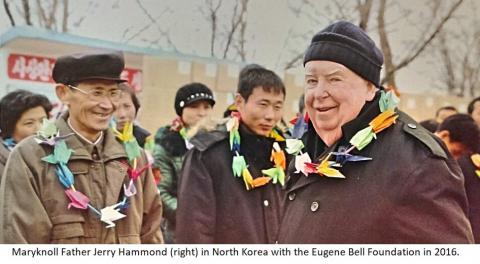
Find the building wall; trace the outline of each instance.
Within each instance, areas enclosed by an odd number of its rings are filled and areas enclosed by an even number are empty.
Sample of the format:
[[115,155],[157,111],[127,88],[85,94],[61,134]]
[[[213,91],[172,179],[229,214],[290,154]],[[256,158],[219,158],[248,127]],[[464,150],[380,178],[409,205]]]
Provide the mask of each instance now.
[[[176,92],[181,86],[191,82],[201,82],[211,88],[215,95],[216,103],[213,112],[213,118],[221,118],[227,107],[233,102],[238,80],[239,65],[222,63],[216,64],[205,62],[180,60],[172,58],[154,57],[145,57],[143,61],[143,81],[144,89],[139,95],[142,106],[138,118],[140,124],[148,130],[152,132],[156,131],[159,127],[169,124],[176,116],[174,109],[174,100]],[[295,75],[287,74],[283,77],[287,88],[287,93],[285,107],[285,120],[287,121],[294,117],[297,110],[298,99],[303,91],[303,87],[298,87],[295,83]]]

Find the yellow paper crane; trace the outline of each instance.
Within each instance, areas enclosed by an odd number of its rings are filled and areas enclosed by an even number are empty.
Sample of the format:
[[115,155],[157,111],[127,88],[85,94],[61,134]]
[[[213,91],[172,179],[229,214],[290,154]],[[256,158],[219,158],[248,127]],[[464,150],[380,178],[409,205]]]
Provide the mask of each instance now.
[[121,134],[115,127],[113,130],[117,138],[123,142],[128,142],[133,140],[134,139],[133,130],[133,123],[131,122],[127,122],[124,127],[123,130],[123,132]]
[[342,178],[347,178],[338,170],[330,167],[330,163],[328,160],[330,156],[330,153],[326,158],[322,160],[322,162],[318,165],[317,170],[320,175],[323,175],[327,177]]
[[247,168],[244,168],[242,174],[243,179],[247,190],[250,190],[264,185],[268,183],[271,179],[270,177],[266,177],[262,176],[263,177],[258,177],[254,179],[253,178]]

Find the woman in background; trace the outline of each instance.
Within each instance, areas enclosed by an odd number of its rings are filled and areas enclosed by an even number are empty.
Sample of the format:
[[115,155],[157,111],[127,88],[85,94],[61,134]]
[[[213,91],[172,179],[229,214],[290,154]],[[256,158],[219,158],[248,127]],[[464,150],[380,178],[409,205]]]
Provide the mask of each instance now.
[[139,145],[144,149],[146,140],[150,135],[151,133],[146,130],[138,125],[134,123],[137,115],[140,108],[140,103],[137,97],[131,87],[124,83],[118,85],[123,92],[120,99],[119,104],[114,114],[115,119],[116,123],[116,127],[118,131],[122,131],[126,123],[133,123],[133,133]]
[[175,243],[175,237],[174,233],[176,226],[177,192],[178,179],[185,154],[192,146],[189,141],[188,132],[202,121],[202,120],[210,115],[215,102],[212,91],[206,86],[200,83],[190,83],[179,88],[176,94],[174,106],[177,116],[172,122],[172,124],[160,128],[157,132],[155,138],[154,161],[153,169],[158,168],[162,177],[158,187],[162,201],[164,218],[162,224],[162,230],[164,237],[165,243]]
[[16,90],[4,96],[0,101],[0,180],[10,152],[15,146],[17,144],[25,138],[35,134],[40,128],[44,119],[49,117],[49,113],[52,109],[52,105],[46,96],[40,94],[36,94],[25,90]]

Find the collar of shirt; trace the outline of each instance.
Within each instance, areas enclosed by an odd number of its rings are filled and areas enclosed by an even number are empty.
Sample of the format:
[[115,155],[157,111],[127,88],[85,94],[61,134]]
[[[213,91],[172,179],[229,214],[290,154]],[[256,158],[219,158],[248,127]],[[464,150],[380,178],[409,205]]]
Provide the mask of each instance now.
[[70,120],[68,117],[67,122],[68,126],[72,129],[73,132],[77,135],[83,140],[88,143],[93,145],[97,145],[102,140],[103,136],[103,131],[100,132],[100,136],[93,142],[89,140],[82,135],[77,131],[75,130],[71,124]]

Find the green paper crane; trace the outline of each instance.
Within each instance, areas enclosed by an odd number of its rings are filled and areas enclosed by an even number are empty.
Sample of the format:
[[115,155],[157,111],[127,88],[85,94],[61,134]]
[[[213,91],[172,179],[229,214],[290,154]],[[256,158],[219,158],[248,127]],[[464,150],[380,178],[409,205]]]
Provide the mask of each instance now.
[[54,121],[50,121],[44,117],[42,125],[40,129],[37,133],[38,136],[44,139],[47,139],[51,137],[56,135],[58,131],[57,126],[56,128],[55,123]]
[[69,160],[71,155],[73,152],[73,150],[68,148],[64,140],[61,140],[55,145],[53,153],[47,156],[42,158],[43,161],[53,164],[58,164],[62,163],[63,164],[67,164],[68,160]]
[[367,146],[376,136],[371,126],[368,127],[363,129],[358,132],[354,135],[350,141],[350,143],[354,146],[359,150],[361,150]]
[[235,177],[241,177],[244,169],[247,168],[247,165],[245,160],[243,156],[239,155],[233,157],[232,168]]
[[304,147],[304,145],[302,141],[298,139],[286,139],[286,149],[285,149],[288,154],[296,155],[299,154]]
[[141,149],[136,140],[137,139],[134,139],[123,143],[125,148],[125,150],[129,160],[132,161],[141,155]]
[[278,182],[283,186],[285,183],[285,173],[283,169],[279,167],[276,167],[265,170],[262,170],[262,173],[272,178],[272,183],[275,184]]
[[391,91],[390,91],[386,93],[383,91],[382,90],[379,103],[379,107],[381,112],[384,112],[388,110],[395,110],[399,102],[399,100],[397,96]]

